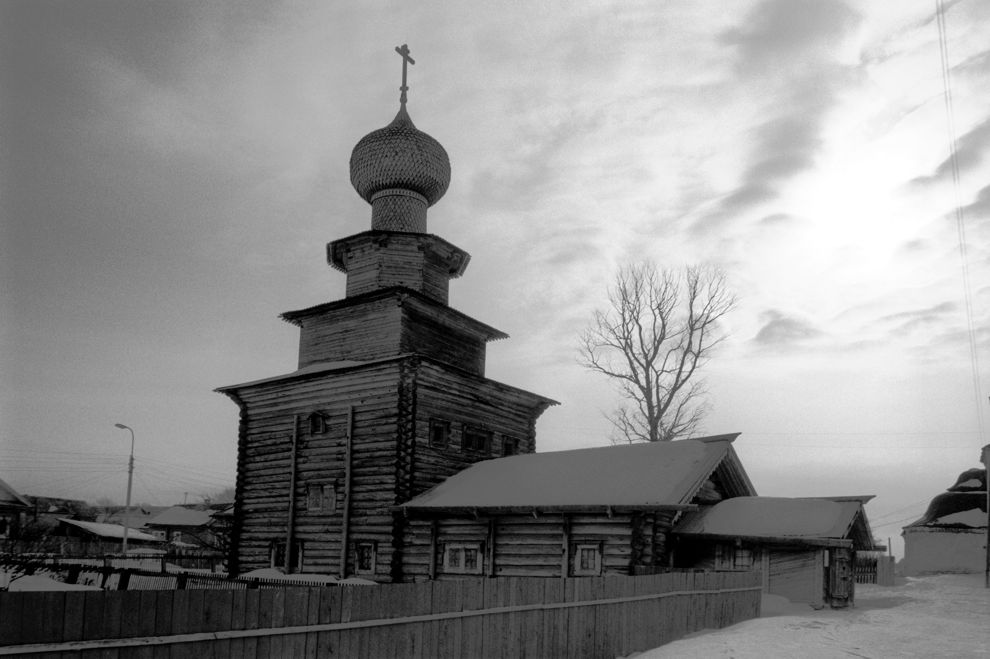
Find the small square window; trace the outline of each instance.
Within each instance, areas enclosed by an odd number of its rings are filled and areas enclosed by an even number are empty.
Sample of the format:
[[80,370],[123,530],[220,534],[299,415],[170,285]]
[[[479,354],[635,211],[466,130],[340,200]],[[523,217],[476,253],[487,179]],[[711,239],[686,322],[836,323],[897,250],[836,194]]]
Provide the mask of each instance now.
[[334,484],[311,484],[307,486],[307,510],[314,512],[322,511],[331,513],[336,512],[336,488]]
[[491,449],[492,432],[478,427],[465,425],[462,431],[462,449],[470,451],[489,453]]
[[444,549],[444,559],[443,566],[445,572],[459,574],[481,574],[483,561],[480,543],[448,543]]
[[580,544],[575,547],[574,556],[574,575],[585,576],[597,576],[601,574],[601,544]]
[[509,456],[518,454],[520,441],[517,437],[507,436],[502,436],[502,456]]
[[448,421],[437,419],[431,419],[429,433],[429,446],[436,448],[444,448],[448,446],[450,437],[451,423]]
[[[283,540],[273,542],[270,549],[270,567],[284,569],[285,563],[286,542]],[[302,542],[296,541],[292,543],[294,550],[288,570],[289,572],[293,572],[303,567],[304,549]]]
[[326,431],[326,418],[321,412],[314,412],[308,417],[310,433],[311,435],[320,434],[324,434]]
[[356,544],[355,568],[355,572],[359,574],[374,574],[376,567],[376,543],[372,542],[361,542]]

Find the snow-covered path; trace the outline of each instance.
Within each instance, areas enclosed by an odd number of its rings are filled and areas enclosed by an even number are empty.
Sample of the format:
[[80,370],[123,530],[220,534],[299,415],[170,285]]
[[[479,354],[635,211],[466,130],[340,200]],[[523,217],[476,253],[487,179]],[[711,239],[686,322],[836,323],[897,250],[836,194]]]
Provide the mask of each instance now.
[[636,659],[731,657],[735,658],[796,657],[803,659],[819,659],[841,657],[898,658],[905,657],[950,657],[955,659],[990,657],[990,590],[984,588],[983,574],[970,575],[941,575],[906,579],[896,587],[857,585],[857,605],[854,609],[817,611],[772,597],[768,598],[763,616],[722,630],[701,633],[637,655]]

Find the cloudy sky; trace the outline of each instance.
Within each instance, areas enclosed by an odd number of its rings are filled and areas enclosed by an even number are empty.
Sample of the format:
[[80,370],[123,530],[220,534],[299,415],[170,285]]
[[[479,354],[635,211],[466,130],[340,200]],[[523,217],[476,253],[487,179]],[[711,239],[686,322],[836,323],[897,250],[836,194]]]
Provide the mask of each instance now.
[[[370,228],[370,210],[348,184],[348,155],[360,136],[389,122],[396,111],[401,61],[392,48],[407,42],[417,63],[410,70],[409,112],[419,128],[438,138],[451,156],[453,184],[429,215],[429,230],[472,253],[470,268],[451,288],[451,305],[512,335],[489,346],[488,376],[558,400],[537,425],[540,451],[607,444],[609,428],[602,415],[617,400],[609,382],[577,366],[577,338],[619,264],[648,258],[671,267],[700,262],[721,264],[741,302],[726,324],[730,337],[706,372],[712,408],[705,431],[743,433],[735,445],[761,495],[877,494],[868,509],[880,538],[894,536],[964,469],[978,465],[990,392],[990,3],[968,0],[944,3],[953,113],[947,115],[934,0],[764,0],[740,2],[375,2],[158,2],[7,0],[0,4],[0,210],[3,219],[0,246],[0,476],[24,493],[124,501],[129,435],[113,423],[126,423],[136,431],[134,501],[163,504],[196,499],[233,483],[238,409],[214,388],[294,370],[299,332],[277,314],[343,297],[344,278],[325,263],[325,243]],[[957,178],[949,160],[949,124],[957,137]],[[966,273],[974,334],[968,333]]]

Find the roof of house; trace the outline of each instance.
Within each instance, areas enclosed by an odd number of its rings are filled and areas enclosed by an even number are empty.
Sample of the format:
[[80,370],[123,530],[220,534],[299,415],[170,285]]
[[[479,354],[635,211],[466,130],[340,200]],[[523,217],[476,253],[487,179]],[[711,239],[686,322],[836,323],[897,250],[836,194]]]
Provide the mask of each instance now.
[[701,486],[717,469],[721,479],[737,494],[755,494],[755,490],[731,445],[737,433],[689,440],[634,444],[519,455],[479,462],[452,476],[429,491],[404,504],[402,508],[420,511],[490,509],[558,510],[588,508],[683,508],[689,504]]
[[199,527],[207,525],[211,520],[211,512],[208,511],[192,509],[181,506],[174,506],[165,510],[146,522],[147,526],[184,527]]
[[[683,535],[735,538],[750,538],[811,541],[850,540],[856,549],[871,549],[875,548],[862,505],[873,496],[814,498],[794,498],[745,496],[727,499],[705,509],[685,513],[674,529],[675,533]],[[832,544],[827,542],[811,542],[811,544]]]
[[15,507],[19,508],[32,506],[26,498],[21,495],[12,487],[0,478],[0,507]]
[[[93,522],[89,522],[59,518],[59,522],[74,526],[94,535],[105,538],[122,539],[124,527],[120,525]],[[131,528],[128,531],[128,539],[134,541],[143,541],[160,542],[160,540],[154,536]]]

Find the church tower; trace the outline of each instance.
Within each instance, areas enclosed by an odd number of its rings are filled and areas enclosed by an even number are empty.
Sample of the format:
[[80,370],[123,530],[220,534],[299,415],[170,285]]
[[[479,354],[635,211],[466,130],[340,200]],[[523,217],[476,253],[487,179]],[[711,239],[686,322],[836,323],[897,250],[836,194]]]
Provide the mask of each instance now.
[[328,264],[346,274],[346,298],[282,314],[282,319],[301,328],[297,369],[291,373],[219,389],[240,407],[235,517],[229,561],[231,574],[273,566],[287,571],[363,577],[383,582],[403,580],[402,559],[405,518],[396,507],[477,461],[535,450],[535,420],[555,401],[485,378],[485,343],[507,335],[448,306],[449,281],[464,274],[470,254],[427,230],[427,210],[444,196],[452,175],[446,150],[433,138],[415,127],[407,110],[407,64],[414,64],[407,47],[396,48],[403,62],[400,107],[392,122],[358,140],[350,159],[350,179],[357,193],[371,205],[371,229],[328,243]]

